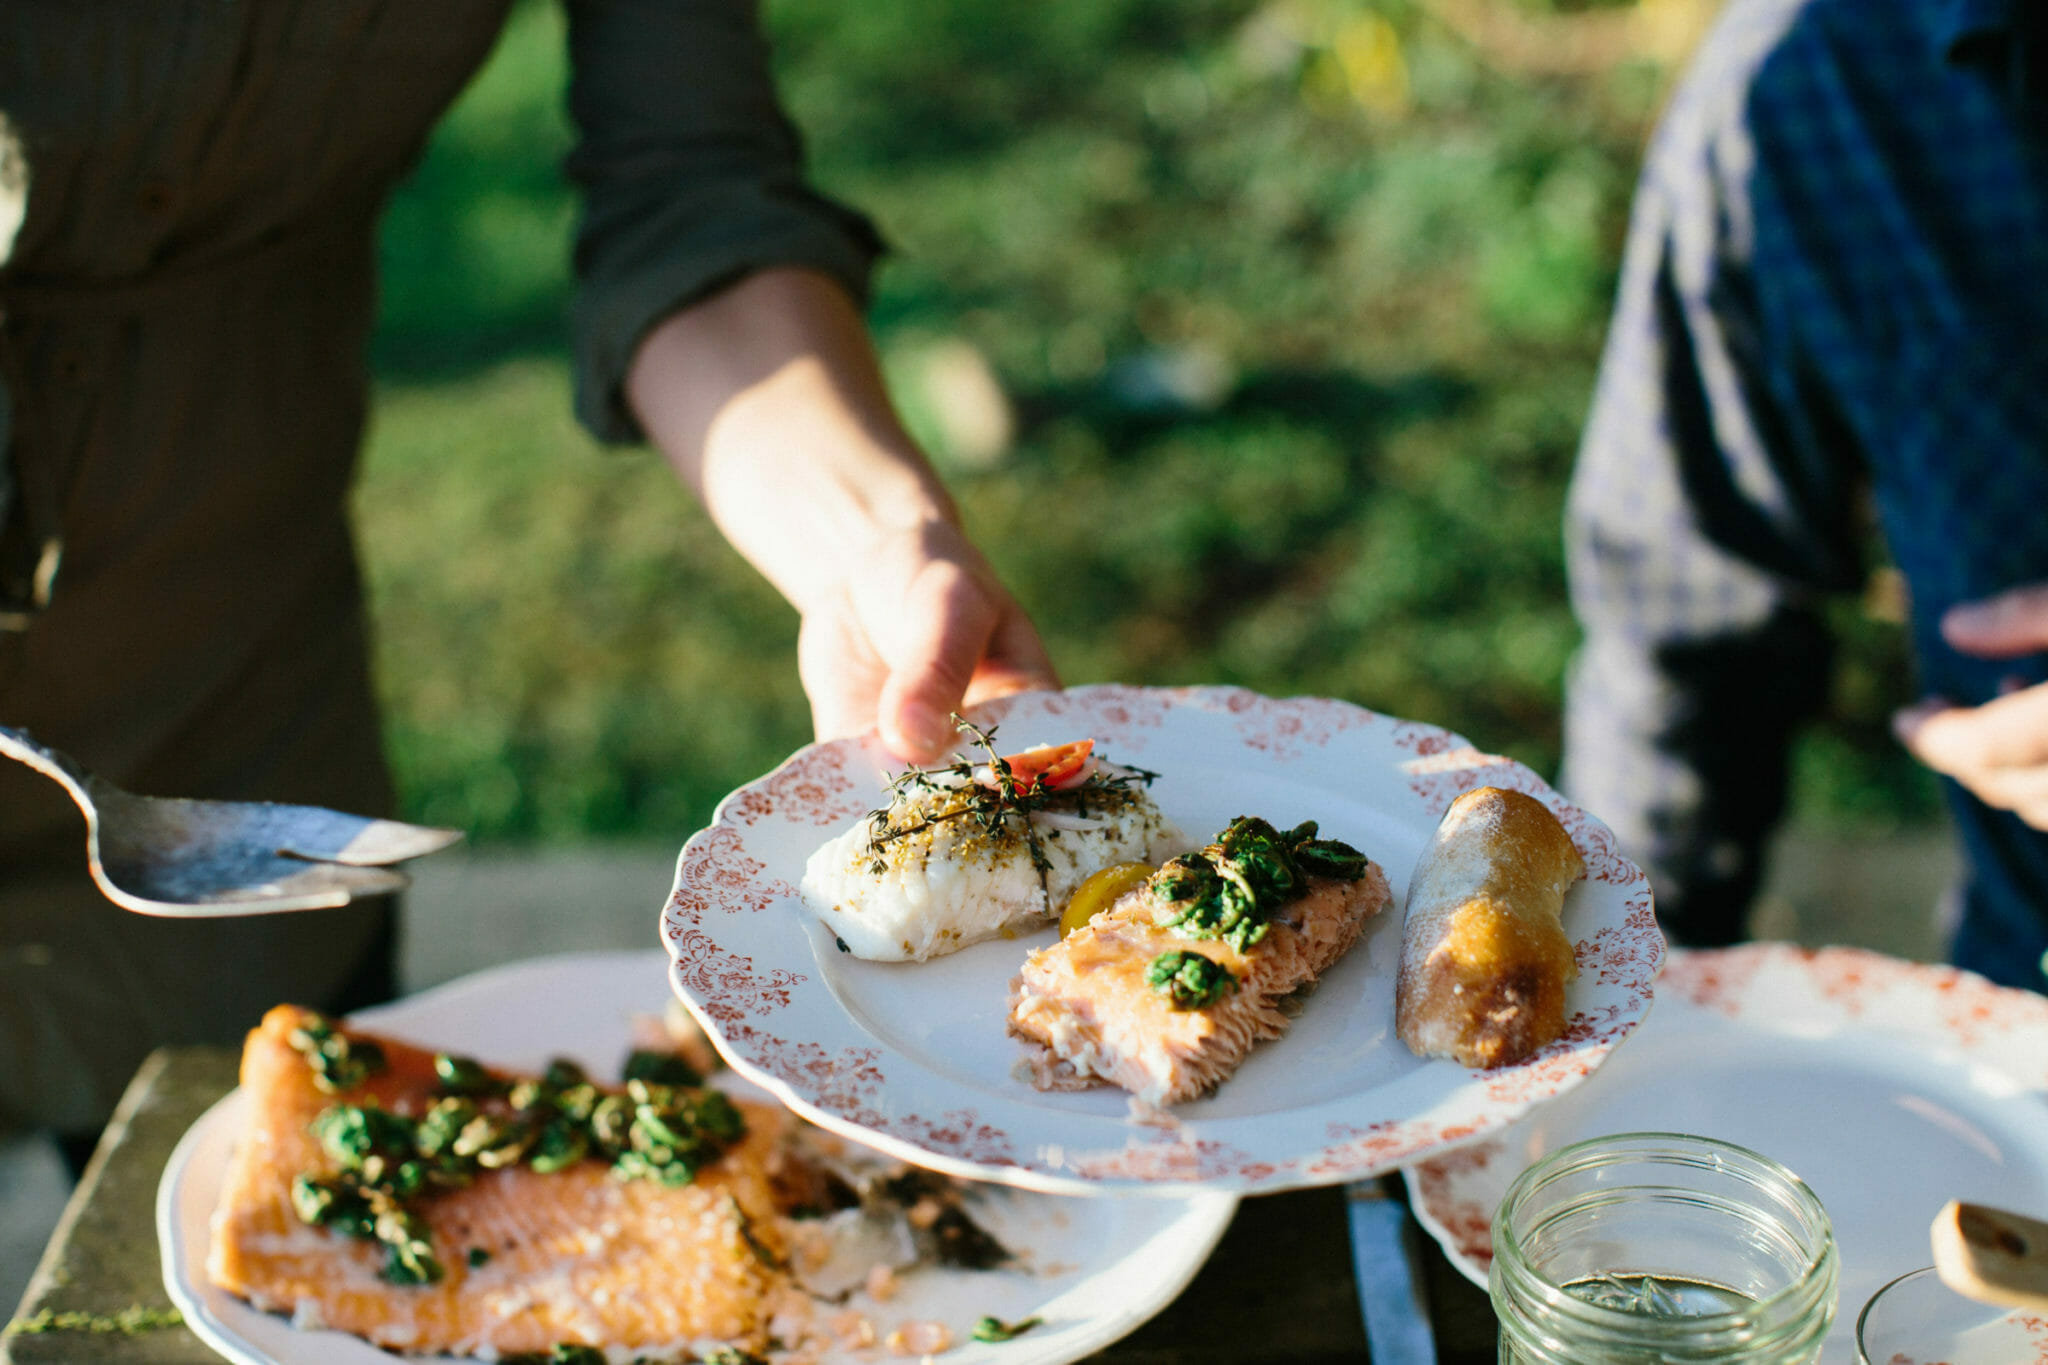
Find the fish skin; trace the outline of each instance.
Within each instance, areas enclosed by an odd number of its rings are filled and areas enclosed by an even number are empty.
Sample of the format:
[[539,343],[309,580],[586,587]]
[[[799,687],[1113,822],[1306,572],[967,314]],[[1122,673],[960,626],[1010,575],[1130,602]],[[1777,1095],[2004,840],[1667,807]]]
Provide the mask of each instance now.
[[[1073,1090],[1114,1082],[1148,1105],[1169,1105],[1204,1095],[1232,1075],[1256,1043],[1281,1037],[1290,1023],[1279,1002],[1316,980],[1354,944],[1368,921],[1391,902],[1383,869],[1370,863],[1356,882],[1310,875],[1307,891],[1276,914],[1263,938],[1244,954],[1220,939],[1192,940],[1153,925],[1148,886],[1140,885],[1072,934],[1031,954],[1011,985],[1009,1032],[1032,1046],[1028,1062],[1033,1082],[1040,1090]],[[1239,981],[1238,988],[1203,1010],[1179,1010],[1145,982],[1145,970],[1155,955],[1173,949],[1202,954],[1228,968]]]
[[[337,1102],[372,1104],[417,1115],[437,1096],[432,1053],[397,1040],[346,1030],[382,1043],[389,1068],[344,1095],[322,1093],[288,1036],[308,1015],[296,1006],[278,1006],[249,1035],[240,1072],[249,1112],[213,1217],[207,1271],[212,1282],[260,1307],[409,1353],[545,1352],[560,1343],[647,1350],[724,1345],[762,1351],[774,1311],[792,1291],[785,1275],[763,1261],[748,1239],[781,1258],[780,1190],[802,1179],[786,1146],[792,1122],[780,1109],[737,1099],[748,1133],[687,1187],[611,1179],[605,1162],[587,1159],[551,1175],[521,1165],[481,1173],[472,1186],[435,1195],[419,1205],[447,1277],[433,1286],[400,1286],[381,1280],[382,1246],[300,1223],[288,1200],[294,1175],[333,1168],[308,1129],[315,1116]],[[481,1267],[467,1264],[470,1247],[489,1254]]]

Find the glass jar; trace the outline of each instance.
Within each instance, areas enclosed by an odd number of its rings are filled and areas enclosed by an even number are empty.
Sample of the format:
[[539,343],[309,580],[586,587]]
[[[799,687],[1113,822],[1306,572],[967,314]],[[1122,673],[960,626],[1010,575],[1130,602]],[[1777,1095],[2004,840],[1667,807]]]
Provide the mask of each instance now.
[[1681,1134],[1639,1133],[1596,1138],[1563,1148],[1527,1169],[1510,1187],[1494,1217],[1490,1295],[1500,1326],[1498,1359],[1504,1365],[1662,1365],[1711,1361],[1729,1365],[1798,1365],[1816,1360],[1835,1313],[1838,1261],[1829,1218],[1812,1191],[1784,1166],[1733,1144]]
[[1942,1281],[1934,1267],[1928,1267],[1901,1276],[1881,1288],[1867,1303],[1856,1323],[1857,1365],[1886,1365],[1898,1361],[1938,1361],[1945,1365],[2003,1365],[2043,1359],[2044,1321],[2038,1311],[1988,1304],[1959,1294]]

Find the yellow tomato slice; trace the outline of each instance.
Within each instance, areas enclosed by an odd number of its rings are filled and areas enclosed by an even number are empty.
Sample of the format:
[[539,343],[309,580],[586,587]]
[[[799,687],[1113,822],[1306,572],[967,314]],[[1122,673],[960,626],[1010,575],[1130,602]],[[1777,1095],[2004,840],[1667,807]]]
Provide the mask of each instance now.
[[1110,865],[1098,870],[1085,879],[1075,891],[1061,915],[1060,934],[1062,938],[1085,925],[1099,912],[1106,909],[1126,893],[1146,880],[1155,869],[1150,865],[1140,862],[1124,862]]

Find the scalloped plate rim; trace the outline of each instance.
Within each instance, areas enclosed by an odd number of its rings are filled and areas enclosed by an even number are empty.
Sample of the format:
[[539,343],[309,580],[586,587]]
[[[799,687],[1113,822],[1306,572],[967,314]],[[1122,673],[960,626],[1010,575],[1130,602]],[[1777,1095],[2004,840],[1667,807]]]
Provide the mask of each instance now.
[[[906,1160],[954,1175],[1059,1194],[1172,1195],[1204,1190],[1241,1195],[1342,1183],[1370,1177],[1483,1140],[1535,1106],[1576,1088],[1648,1013],[1663,954],[1662,934],[1649,930],[1655,942],[1641,976],[1631,984],[1641,998],[1611,1021],[1605,1039],[1573,1055],[1586,1064],[1533,1086],[1529,1097],[1496,1103],[1496,1113],[1387,1158],[1325,1162],[1311,1172],[1308,1152],[1291,1158],[1283,1174],[1115,1175],[1066,1174],[1016,1162],[996,1162],[955,1155],[842,1115],[817,1103],[811,1092],[767,1069],[742,1050],[685,979],[686,964],[678,951],[678,936],[668,931],[693,851],[723,830],[737,830],[743,803],[831,749],[846,753],[873,743],[869,735],[809,744],[719,801],[711,823],[690,837],[678,855],[676,880],[663,909],[663,942],[670,954],[669,983],[732,1067],[813,1123]],[[1162,688],[1100,682],[1053,692],[1016,693],[970,709],[969,716],[1001,722],[1020,707],[1059,702],[1048,714],[1125,698],[1153,699],[1169,710],[1184,707],[1211,713],[1241,714],[1258,707],[1331,710],[1358,718],[1354,728],[1385,726],[1408,731],[1417,743],[1416,772],[1427,756],[1470,757],[1468,763],[1430,769],[1435,772],[1480,771],[1502,774],[1603,836],[1612,861],[1625,871],[1613,896],[1625,908],[1651,908],[1647,878],[1612,845],[1612,832],[1598,819],[1564,798],[1532,771],[1514,760],[1480,751],[1461,735],[1430,723],[1390,716],[1342,699],[1310,696],[1275,698],[1230,684]],[[865,1032],[861,1037],[890,1056],[904,1056]],[[1509,1073],[1556,1059],[1549,1050]],[[1502,1073],[1466,1072],[1468,1081],[1482,1083]],[[1418,834],[1425,839],[1436,818],[1432,813]],[[1242,1164],[1256,1171],[1273,1163],[1254,1160]],[[848,1015],[844,1023],[857,1032],[862,1027]]]

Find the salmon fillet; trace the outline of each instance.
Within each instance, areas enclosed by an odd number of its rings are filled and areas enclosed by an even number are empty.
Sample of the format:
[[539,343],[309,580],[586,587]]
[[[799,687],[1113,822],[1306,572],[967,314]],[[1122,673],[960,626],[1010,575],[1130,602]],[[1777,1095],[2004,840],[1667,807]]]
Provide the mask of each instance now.
[[389,1067],[341,1094],[324,1093],[289,1037],[310,1015],[295,1006],[278,1006],[248,1038],[240,1073],[250,1113],[214,1216],[207,1270],[212,1282],[264,1309],[290,1314],[299,1326],[337,1329],[404,1352],[469,1354],[549,1351],[560,1342],[661,1352],[729,1345],[759,1351],[790,1281],[777,1269],[785,1246],[777,1202],[804,1179],[786,1142],[794,1122],[780,1109],[735,1100],[746,1121],[746,1135],[683,1187],[611,1178],[605,1161],[584,1159],[550,1175],[519,1165],[484,1171],[467,1187],[432,1195],[418,1206],[446,1277],[437,1283],[408,1287],[380,1279],[384,1247],[300,1222],[289,1197],[294,1176],[335,1167],[308,1128],[321,1112],[339,1102],[419,1115],[438,1095],[432,1052],[379,1037]]
[[[1231,1075],[1258,1041],[1280,1038],[1290,1023],[1279,1002],[1317,979],[1353,945],[1368,920],[1390,903],[1390,892],[1382,868],[1370,862],[1356,881],[1310,875],[1304,893],[1280,909],[1262,938],[1242,952],[1223,939],[1191,939],[1154,924],[1149,889],[1141,884],[1061,941],[1032,953],[1013,983],[1009,1032],[1033,1045],[1029,1063],[1033,1083],[1042,1090],[1078,1089],[1109,1081],[1151,1105],[1177,1103],[1206,1093]],[[1238,987],[1203,1008],[1178,1008],[1146,979],[1153,959],[1172,950],[1201,955],[1230,971]]]

